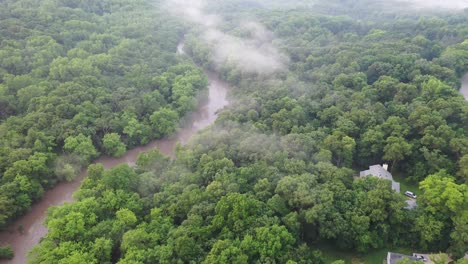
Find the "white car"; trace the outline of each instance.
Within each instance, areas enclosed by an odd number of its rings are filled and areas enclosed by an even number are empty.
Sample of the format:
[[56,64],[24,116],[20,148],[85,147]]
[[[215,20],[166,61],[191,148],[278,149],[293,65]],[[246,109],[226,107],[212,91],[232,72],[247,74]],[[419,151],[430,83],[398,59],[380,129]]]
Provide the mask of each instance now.
[[418,259],[418,261],[421,261],[426,262],[427,260],[424,256],[415,254],[413,254],[414,257]]
[[412,192],[408,191],[407,190],[404,194],[409,197],[415,199],[418,197]]

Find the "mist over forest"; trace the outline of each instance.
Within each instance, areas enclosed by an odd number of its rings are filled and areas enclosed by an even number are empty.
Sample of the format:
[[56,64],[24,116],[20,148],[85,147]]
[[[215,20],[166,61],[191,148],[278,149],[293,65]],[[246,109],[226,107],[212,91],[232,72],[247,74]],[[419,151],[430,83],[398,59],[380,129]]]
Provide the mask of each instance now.
[[212,48],[212,59],[219,67],[226,63],[235,64],[240,71],[263,73],[271,73],[283,70],[287,60],[286,56],[282,55],[271,43],[273,39],[272,33],[259,23],[252,20],[247,20],[240,21],[239,27],[248,37],[243,38],[223,32],[221,27],[225,22],[223,16],[208,12],[206,10],[207,3],[202,0],[191,1],[179,0],[172,0],[167,2],[166,7],[170,13],[181,17],[189,22],[195,23],[201,26],[200,30],[202,35],[201,37],[204,42]]
[[468,0],[404,0],[294,0],[101,0],[0,0],[0,263],[309,263],[313,264],[382,263],[390,252],[401,254],[400,264],[421,262],[412,253],[424,254],[438,263],[467,264],[468,240],[468,101]]

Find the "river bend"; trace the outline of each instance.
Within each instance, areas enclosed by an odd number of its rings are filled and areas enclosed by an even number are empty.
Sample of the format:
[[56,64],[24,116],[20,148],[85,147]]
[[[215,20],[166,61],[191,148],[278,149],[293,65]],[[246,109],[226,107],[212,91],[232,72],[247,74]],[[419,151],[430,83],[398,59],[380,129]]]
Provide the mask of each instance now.
[[[208,94],[207,98],[202,99],[197,109],[187,117],[187,121],[183,123],[182,127],[174,136],[152,141],[152,142],[146,145],[137,147],[126,152],[124,156],[117,158],[103,156],[92,163],[102,163],[107,170],[121,163],[126,163],[130,165],[134,165],[139,154],[157,148],[164,154],[174,157],[174,150],[177,143],[180,142],[184,144],[198,131],[214,123],[217,117],[217,112],[228,105],[227,96],[229,85],[225,82],[219,79],[215,73],[210,71],[204,71],[209,80]],[[79,187],[86,174],[86,169],[73,182],[62,182],[58,184],[52,189],[48,190],[40,201],[34,204],[29,212],[17,220],[4,231],[0,233],[0,244],[10,244],[14,251],[15,255],[13,259],[0,261],[0,264],[10,263],[11,264],[23,264],[27,262],[27,253],[31,250],[33,246],[39,243],[40,239],[46,235],[48,231],[43,223],[46,216],[47,209],[52,206],[56,206],[73,201],[72,195]],[[184,45],[182,41],[176,50],[179,54],[184,55]],[[18,232],[21,228],[22,232]]]

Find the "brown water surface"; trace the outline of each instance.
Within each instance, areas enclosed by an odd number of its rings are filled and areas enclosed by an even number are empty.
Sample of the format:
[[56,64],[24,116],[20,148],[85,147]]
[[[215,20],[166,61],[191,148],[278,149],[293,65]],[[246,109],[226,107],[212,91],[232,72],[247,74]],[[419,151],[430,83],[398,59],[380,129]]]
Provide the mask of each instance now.
[[[220,80],[214,72],[206,71],[205,72],[209,79],[208,98],[201,100],[198,108],[189,116],[180,129],[174,136],[153,141],[146,145],[137,147],[128,151],[124,156],[117,158],[104,156],[96,160],[94,163],[101,163],[108,169],[122,163],[126,163],[130,165],[134,165],[139,154],[157,148],[166,155],[174,157],[174,147],[179,142],[184,144],[198,131],[214,123],[217,117],[217,111],[228,105],[227,96],[227,92],[230,86],[225,82]],[[43,224],[48,207],[61,205],[67,202],[73,201],[72,195],[79,187],[81,182],[87,173],[84,170],[79,177],[71,182],[64,182],[60,183],[52,189],[47,191],[41,200],[33,205],[32,209],[10,226],[4,231],[0,233],[0,244],[11,244],[15,253],[15,257],[11,260],[6,260],[0,261],[0,264],[8,263],[13,264],[25,264],[27,259],[27,254],[46,234],[48,230]],[[180,43],[177,50],[179,54],[185,54],[183,50],[184,44]]]
[[[184,144],[198,131],[214,123],[217,117],[217,111],[228,105],[227,96],[227,92],[230,86],[225,82],[220,80],[214,72],[206,71],[205,72],[209,80],[208,98],[202,101],[196,111],[189,116],[184,124],[178,132],[174,136],[153,141],[146,145],[137,147],[128,151],[124,156],[117,158],[104,156],[96,160],[94,163],[101,163],[108,169],[122,163],[126,163],[130,165],[134,165],[139,154],[157,148],[164,154],[174,157],[174,147],[179,142]],[[71,182],[64,182],[60,183],[52,189],[46,192],[41,201],[35,203],[30,211],[11,225],[4,231],[0,233],[0,244],[11,244],[15,253],[15,257],[11,260],[6,260],[0,261],[0,264],[26,264],[27,254],[40,240],[47,233],[47,229],[43,224],[46,214],[47,209],[52,206],[60,205],[66,202],[73,201],[72,195],[79,187],[81,182],[87,173],[84,170],[79,177]],[[468,101],[468,74],[462,78],[462,85],[460,92]],[[183,42],[177,48],[179,54],[184,54],[183,47]]]

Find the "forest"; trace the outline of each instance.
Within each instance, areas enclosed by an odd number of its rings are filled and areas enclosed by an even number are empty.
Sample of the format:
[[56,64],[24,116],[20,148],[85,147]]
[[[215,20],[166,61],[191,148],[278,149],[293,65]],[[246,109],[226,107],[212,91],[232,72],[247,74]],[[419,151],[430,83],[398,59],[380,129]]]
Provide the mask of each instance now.
[[40,198],[45,190],[54,186],[58,181],[71,180],[92,160],[101,154],[112,156],[120,156],[129,148],[172,133],[177,128],[180,118],[194,107],[196,94],[207,87],[207,80],[202,71],[192,63],[182,62],[175,57],[174,51],[183,28],[180,24],[162,20],[155,10],[146,13],[147,3],[139,1],[54,1],[2,1],[0,8],[1,27],[0,40],[0,176],[0,228],[29,209],[32,203]]
[[[419,252],[446,252],[459,264],[468,263],[463,257],[468,250],[468,104],[458,92],[461,77],[468,71],[468,10],[426,11],[399,7],[392,9],[378,1],[361,0],[297,1],[289,5],[281,1],[226,0],[188,6],[186,12],[180,1],[114,0],[93,1],[87,0],[3,0],[0,4],[0,229],[24,214],[49,189],[59,182],[73,179],[99,155],[120,156],[128,149],[174,133],[185,115],[197,106],[197,97],[209,84],[203,69],[214,71],[232,86],[230,105],[221,111],[215,124],[199,133],[186,145],[177,145],[175,160],[163,155],[157,149],[140,155],[134,167],[123,163],[107,171],[101,164],[89,165],[87,177],[73,196],[77,201],[49,209],[45,224],[49,232],[29,255],[29,263],[307,263],[315,264],[331,263],[323,250],[325,246],[362,255],[385,248],[404,248]],[[388,163],[392,174],[417,190],[417,208],[407,210],[405,196],[392,190],[390,181],[372,177],[355,177],[370,165]],[[177,45],[183,38],[187,56],[176,55]],[[0,248],[0,255],[11,256],[7,248]]]

